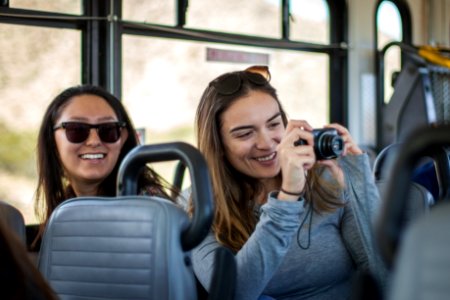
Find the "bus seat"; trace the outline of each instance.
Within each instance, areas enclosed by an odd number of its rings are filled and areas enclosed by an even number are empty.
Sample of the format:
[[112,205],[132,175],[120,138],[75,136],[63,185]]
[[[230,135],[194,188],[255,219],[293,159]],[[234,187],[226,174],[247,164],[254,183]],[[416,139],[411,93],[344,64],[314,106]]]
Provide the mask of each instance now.
[[0,283],[1,299],[35,299],[50,300],[57,299],[55,295],[29,256],[24,241],[19,238],[10,227],[8,223],[4,221],[4,207],[6,207],[5,202],[0,202]]
[[391,289],[389,290],[387,299],[398,300],[413,300],[426,299],[441,300],[448,299],[450,294],[450,287],[449,283],[450,273],[450,236],[447,229],[450,227],[450,202],[437,204],[427,215],[422,217],[416,222],[406,229],[403,240],[399,249],[398,260],[394,263]]
[[[434,201],[428,204],[432,205],[442,198],[450,198],[450,150],[445,146],[437,146],[424,152],[421,157],[418,157],[416,161],[412,163],[414,170],[410,177],[411,181],[421,185],[427,189],[432,194]],[[402,143],[395,143],[384,148],[377,156],[374,163],[373,172],[375,180],[387,179],[392,173],[393,169],[392,169]]]
[[[84,197],[67,200],[57,207],[50,218],[43,237],[39,260],[39,268],[57,294],[62,299],[197,299],[196,281],[191,262],[191,250],[200,243],[210,230],[213,216],[213,206],[209,175],[204,159],[196,149],[186,143],[169,143],[165,144],[139,146],[127,155],[119,168],[117,192],[118,197]],[[180,159],[188,166],[192,182],[192,199],[195,206],[192,218],[180,207],[172,202],[155,196],[137,196],[137,175],[146,162]],[[233,287],[235,275],[232,271],[235,258],[218,251],[217,256],[220,268],[215,270],[215,279],[212,289],[218,292],[210,293],[210,299],[231,299],[223,296]]]
[[196,288],[194,279],[191,275],[192,271],[189,252],[183,251],[180,238],[181,234],[188,226],[189,220],[184,211],[166,200],[153,197],[124,196],[117,198],[77,198],[65,201],[52,214],[46,229],[39,256],[39,268],[52,287],[61,299],[76,297],[87,299],[106,298],[139,299],[196,299]]
[[381,150],[375,158],[373,168],[373,173],[376,180],[380,180],[388,177],[391,171],[393,161],[395,161],[395,157],[401,144],[390,144]]
[[450,145],[450,125],[440,125],[435,127],[422,127],[415,130],[411,135],[400,147],[399,151],[402,155],[397,155],[392,170],[392,176],[383,199],[381,213],[376,228],[376,237],[383,260],[390,272],[390,282],[387,293],[388,299],[447,299],[450,292],[448,281],[450,274],[450,236],[447,229],[450,225],[450,205],[446,197],[431,207],[428,213],[420,216],[407,224],[402,222],[405,218],[409,195],[408,185],[416,163],[422,156],[434,153],[441,153],[442,147]]
[[[380,71],[384,69],[384,56],[392,46],[399,47],[402,59],[401,70],[395,78],[394,90],[387,104],[383,100],[384,89],[383,84],[379,87],[379,108],[380,116],[378,133],[379,146],[384,147],[394,142],[402,142],[417,128],[434,124],[444,124],[450,122],[450,116],[448,112],[449,96],[450,70],[445,62],[449,57],[445,50],[441,53],[441,49],[427,46],[417,47],[404,43],[392,42],[385,45],[380,52],[379,63]],[[383,71],[381,71],[379,81],[383,82]]]
[[0,221],[4,222],[6,227],[16,234],[21,241],[25,244],[26,242],[26,231],[25,222],[23,216],[19,210],[13,206],[5,202],[0,200]]
[[[429,212],[431,206],[435,203],[433,195],[429,192],[426,188],[419,184],[414,182],[410,182],[408,201],[405,208],[405,217],[404,222],[408,222],[419,217],[420,216]],[[385,179],[375,181],[380,194],[381,199],[384,199],[388,185],[389,185],[389,181]]]
[[[413,222],[422,216],[428,213],[432,204],[434,203],[434,199],[431,193],[423,186],[414,182],[409,182],[408,202],[405,205],[405,212],[401,222],[406,227],[408,223]],[[385,291],[383,288],[379,287],[371,274],[360,272],[355,278],[353,296],[352,300],[371,300],[369,299],[377,300],[384,299],[383,295]],[[391,178],[390,180],[386,179],[380,179],[376,180],[376,185],[379,191],[381,199],[385,199]]]
[[[382,195],[382,205],[379,217],[375,225],[375,237],[383,262],[389,271],[387,289],[379,292],[378,299],[447,299],[450,294],[448,279],[450,272],[450,259],[448,255],[450,248],[450,238],[446,233],[445,226],[449,226],[450,214],[449,204],[445,202],[439,202],[429,207],[426,213],[416,215],[405,222],[411,212],[407,209],[414,192],[414,184],[411,188],[411,178],[416,164],[422,157],[432,154],[441,153],[442,145],[450,145],[450,125],[440,125],[436,127],[426,126],[417,128],[402,144],[398,144],[395,157],[390,161],[389,172],[384,173],[374,169],[374,174],[390,174],[385,179]],[[367,292],[373,290],[372,278],[358,277],[355,286],[355,296],[351,299],[368,299]],[[441,216],[447,214],[446,221],[440,217],[435,220],[435,215]],[[435,155],[433,159],[438,159],[442,155]]]
[[[395,179],[391,176],[393,171],[392,169],[400,148],[401,144],[391,144],[382,150],[377,156],[374,162],[373,172],[375,179],[381,198],[384,199],[386,191],[390,181]],[[402,222],[407,222],[429,211],[429,208],[436,202],[430,191],[420,184],[410,181],[409,186],[408,200],[406,206],[405,218]]]

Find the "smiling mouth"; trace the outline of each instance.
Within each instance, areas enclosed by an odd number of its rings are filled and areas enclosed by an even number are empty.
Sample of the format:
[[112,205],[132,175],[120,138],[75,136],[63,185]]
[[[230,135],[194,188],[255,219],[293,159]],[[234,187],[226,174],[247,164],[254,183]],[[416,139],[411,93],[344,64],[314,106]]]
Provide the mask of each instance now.
[[259,162],[266,162],[271,160],[275,158],[276,154],[276,152],[274,152],[266,156],[256,157],[255,160],[257,160]]
[[98,153],[94,154],[84,154],[80,155],[81,160],[82,159],[91,160],[102,159],[106,157],[106,155],[101,153]]

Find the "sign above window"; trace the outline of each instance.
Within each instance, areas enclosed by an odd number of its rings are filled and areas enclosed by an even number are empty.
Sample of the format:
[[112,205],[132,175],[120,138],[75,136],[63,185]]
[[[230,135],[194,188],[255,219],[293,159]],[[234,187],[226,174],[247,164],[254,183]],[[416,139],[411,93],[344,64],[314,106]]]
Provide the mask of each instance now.
[[238,63],[243,63],[265,65],[269,65],[269,54],[250,52],[240,51],[220,49],[211,48],[207,48],[207,61],[225,62]]

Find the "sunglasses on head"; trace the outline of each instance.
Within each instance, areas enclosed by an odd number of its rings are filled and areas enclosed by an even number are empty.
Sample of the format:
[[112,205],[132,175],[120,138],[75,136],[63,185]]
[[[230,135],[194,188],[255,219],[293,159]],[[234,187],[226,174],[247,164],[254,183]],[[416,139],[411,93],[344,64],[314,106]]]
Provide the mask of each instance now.
[[226,95],[231,95],[237,92],[241,89],[244,78],[255,85],[262,86],[266,84],[270,81],[271,77],[269,70],[267,66],[252,66],[240,72],[235,72],[223,75],[210,83],[216,89],[219,94]]
[[90,124],[79,122],[62,122],[61,125],[54,127],[54,130],[57,130],[61,128],[65,129],[66,138],[72,143],[81,143],[87,140],[88,137],[92,128],[96,129],[99,137],[102,142],[107,143],[114,143],[118,141],[121,135],[121,128],[125,128],[126,124],[125,122],[112,122],[97,124]]

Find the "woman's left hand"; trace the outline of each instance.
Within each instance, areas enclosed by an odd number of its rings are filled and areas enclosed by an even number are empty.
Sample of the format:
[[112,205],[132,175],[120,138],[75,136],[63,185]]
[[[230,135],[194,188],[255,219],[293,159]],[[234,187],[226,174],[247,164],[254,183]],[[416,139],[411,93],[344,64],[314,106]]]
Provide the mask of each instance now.
[[348,129],[341,125],[336,123],[332,123],[323,127],[328,128],[333,128],[337,130],[339,135],[341,136],[344,142],[344,150],[342,154],[342,156],[346,156],[347,154],[354,155],[358,155],[363,154],[363,152],[359,147],[353,140],[348,130]]

